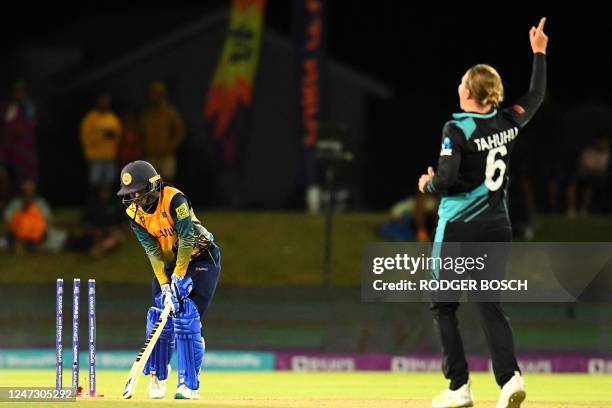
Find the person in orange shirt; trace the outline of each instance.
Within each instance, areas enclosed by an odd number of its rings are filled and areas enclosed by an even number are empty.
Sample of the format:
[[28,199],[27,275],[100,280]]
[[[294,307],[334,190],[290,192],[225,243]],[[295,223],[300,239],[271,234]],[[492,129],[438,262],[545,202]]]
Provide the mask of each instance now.
[[12,200],[7,207],[5,214],[5,220],[9,227],[10,240],[14,243],[15,252],[22,252],[26,249],[30,249],[34,251],[38,251],[43,243],[47,230],[51,215],[50,209],[44,198],[37,195],[35,182],[31,179],[27,179],[21,183],[21,191],[20,196]]
[[108,187],[114,182],[115,176],[115,164],[120,137],[122,130],[120,119],[111,111],[111,96],[108,94],[100,94],[97,99],[96,106],[86,114],[81,123],[80,138],[85,158],[87,160],[89,169],[89,184],[92,188],[101,186]]

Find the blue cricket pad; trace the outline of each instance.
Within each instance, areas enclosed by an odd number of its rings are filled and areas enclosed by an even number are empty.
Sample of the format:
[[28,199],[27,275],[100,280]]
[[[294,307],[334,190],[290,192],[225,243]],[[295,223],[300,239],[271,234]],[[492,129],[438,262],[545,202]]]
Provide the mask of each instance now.
[[[152,374],[156,375],[158,379],[163,380],[167,379],[168,375],[168,365],[171,359],[175,345],[174,336],[174,327],[170,316],[167,323],[161,333],[157,343],[153,349],[151,354],[143,369],[143,374]],[[163,311],[158,308],[151,307],[148,312],[147,316],[146,335],[148,337]]]
[[199,389],[199,382],[198,378],[202,363],[205,350],[204,343],[201,333],[201,329],[200,316],[197,307],[193,301],[187,298],[182,301],[181,311],[174,316],[174,328],[176,335],[178,359],[178,385],[184,384],[189,388],[194,390]]

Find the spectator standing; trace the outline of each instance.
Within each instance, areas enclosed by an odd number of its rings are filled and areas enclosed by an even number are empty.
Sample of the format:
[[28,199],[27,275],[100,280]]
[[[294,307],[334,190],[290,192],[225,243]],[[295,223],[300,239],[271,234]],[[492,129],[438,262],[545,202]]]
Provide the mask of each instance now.
[[96,105],[91,111],[86,114],[81,123],[81,132],[80,136],[85,158],[88,163],[89,171],[89,184],[92,189],[99,187],[107,187],[111,185],[115,182],[117,152],[122,130],[120,119],[111,111],[111,96],[108,94],[102,94],[97,97]]
[[587,147],[580,153],[576,175],[567,188],[568,210],[568,216],[573,219],[576,215],[577,204],[579,193],[581,198],[580,209],[580,215],[584,216],[588,215],[591,209],[593,196],[595,192],[604,188],[608,172],[610,160],[610,153],[609,142],[607,138],[599,138],[591,145]]
[[145,159],[155,167],[166,181],[173,182],[176,177],[176,152],[184,138],[184,128],[182,119],[176,108],[169,103],[165,84],[160,81],[155,81],[150,85],[149,94],[149,103],[140,116],[139,124],[141,137],[144,143]]
[[10,99],[0,102],[0,211],[11,194],[12,190],[19,179],[28,178],[36,181],[38,177],[38,162],[36,138],[36,108],[27,95],[25,81],[18,81],[13,84],[13,93]]

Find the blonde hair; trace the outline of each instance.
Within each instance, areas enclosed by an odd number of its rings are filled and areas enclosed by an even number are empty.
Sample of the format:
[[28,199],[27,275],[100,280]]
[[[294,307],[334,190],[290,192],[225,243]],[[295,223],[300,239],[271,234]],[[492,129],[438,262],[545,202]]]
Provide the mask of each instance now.
[[471,93],[476,101],[482,106],[491,105],[497,107],[500,105],[504,98],[504,90],[500,75],[498,73],[494,68],[486,64],[479,64],[472,67],[468,71],[466,84],[468,89]]

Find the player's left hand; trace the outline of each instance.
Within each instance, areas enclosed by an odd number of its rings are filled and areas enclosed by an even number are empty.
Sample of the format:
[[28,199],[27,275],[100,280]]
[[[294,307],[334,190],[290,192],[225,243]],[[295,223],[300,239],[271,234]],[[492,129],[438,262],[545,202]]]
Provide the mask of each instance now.
[[424,190],[426,183],[432,179],[435,174],[435,173],[432,167],[428,167],[427,174],[423,174],[420,178],[418,184],[418,188],[421,193],[422,193],[426,192]]
[[174,295],[180,300],[184,299],[189,295],[193,288],[193,282],[190,276],[185,276],[183,277],[175,274],[173,274],[171,278],[172,283],[171,284],[171,288]]

